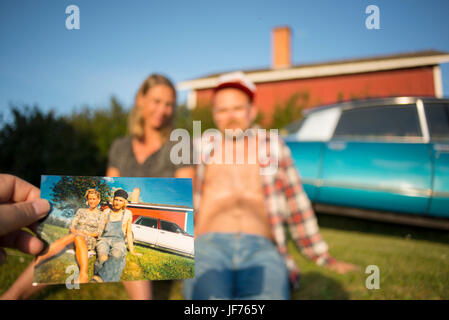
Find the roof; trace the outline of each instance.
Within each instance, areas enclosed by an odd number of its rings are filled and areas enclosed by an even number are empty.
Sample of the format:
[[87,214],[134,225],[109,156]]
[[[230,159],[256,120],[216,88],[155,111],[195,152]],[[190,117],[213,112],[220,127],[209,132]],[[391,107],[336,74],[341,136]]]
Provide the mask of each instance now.
[[[326,62],[295,65],[289,68],[277,69],[268,68],[243,70],[246,76],[255,83],[259,83],[268,82],[328,76],[378,71],[420,67],[437,65],[441,63],[449,62],[449,53],[436,50],[426,50],[422,51],[404,53],[351,59],[345,59]],[[191,89],[203,89],[210,88],[215,86],[218,78],[222,73],[216,73],[178,83],[178,89],[182,90]]]
[[193,211],[193,208],[186,206],[177,205],[161,204],[157,204],[141,202],[137,203],[131,202],[129,204],[128,202],[128,207],[138,207],[152,209],[158,209],[172,211]]

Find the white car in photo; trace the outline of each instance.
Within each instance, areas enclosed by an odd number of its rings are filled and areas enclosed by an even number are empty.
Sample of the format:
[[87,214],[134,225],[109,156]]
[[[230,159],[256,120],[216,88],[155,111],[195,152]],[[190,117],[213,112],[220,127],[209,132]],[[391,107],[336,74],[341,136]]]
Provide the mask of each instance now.
[[177,225],[176,223],[161,219],[143,216],[138,217],[132,225],[132,229],[135,241],[153,246],[171,250],[179,252],[194,257],[194,238]]

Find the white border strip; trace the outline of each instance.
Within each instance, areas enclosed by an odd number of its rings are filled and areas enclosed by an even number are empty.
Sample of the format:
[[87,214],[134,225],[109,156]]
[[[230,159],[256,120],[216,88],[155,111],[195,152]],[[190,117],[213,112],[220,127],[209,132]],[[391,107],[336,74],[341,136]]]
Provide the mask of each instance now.
[[130,206],[131,206],[143,208],[160,209],[165,209],[175,211],[185,212],[186,211],[193,211],[193,208],[183,208],[173,207],[163,206],[149,205],[145,205],[133,203],[132,202],[127,205]]
[[435,65],[433,69],[434,82],[434,86],[435,90],[434,93],[437,98],[442,98],[443,96],[443,90],[442,79],[441,70],[439,65]]

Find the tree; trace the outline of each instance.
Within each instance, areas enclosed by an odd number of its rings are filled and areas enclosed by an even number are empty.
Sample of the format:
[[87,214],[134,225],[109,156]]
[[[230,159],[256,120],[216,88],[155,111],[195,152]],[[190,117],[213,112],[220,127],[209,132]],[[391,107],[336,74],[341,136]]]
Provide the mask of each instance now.
[[[201,129],[202,133],[206,130],[212,128],[216,128],[213,118],[212,109],[212,105],[204,105],[196,107],[190,110],[184,105],[182,105],[177,107],[175,115],[175,122],[174,127],[186,129],[193,136],[193,121],[201,121]],[[259,124],[263,123],[263,116],[262,112],[258,111],[256,118],[254,123]]]
[[55,204],[56,208],[63,211],[63,216],[69,218],[73,216],[77,209],[85,206],[85,200],[84,196],[86,191],[91,188],[95,188],[100,193],[101,203],[107,203],[112,196],[112,190],[111,188],[102,177],[88,176],[64,176],[53,186],[52,191],[53,193],[52,200]]
[[118,137],[126,135],[127,131],[127,127],[128,113],[122,105],[116,98],[112,96],[108,107],[93,109],[85,106],[78,111],[74,110],[70,116],[64,119],[80,132],[91,137],[93,144],[95,144],[99,151],[98,157],[98,161],[106,164],[109,148],[113,141]]
[[64,119],[56,116],[53,111],[42,113],[36,105],[32,108],[12,106],[11,111],[13,119],[10,123],[4,124],[0,131],[0,172],[9,173],[19,176],[37,186],[40,184],[40,178],[41,174],[54,175],[103,175],[106,167],[105,159],[98,156],[99,152],[90,135],[78,130]]
[[174,128],[181,128],[186,129],[193,136],[193,121],[201,121],[201,131],[203,132],[210,128],[216,128],[216,127],[213,121],[212,108],[211,106],[200,106],[190,110],[184,105],[182,105],[177,107],[175,117]]
[[[53,215],[48,215],[45,219],[45,224],[49,224],[65,228],[68,228],[70,224],[70,220],[58,218],[57,216]],[[43,224],[39,227],[42,229]]]
[[309,100],[309,96],[308,92],[299,92],[292,95],[283,106],[281,103],[276,105],[273,115],[273,119],[270,128],[274,128],[281,129],[287,125],[293,122],[302,118],[302,111],[308,104]]

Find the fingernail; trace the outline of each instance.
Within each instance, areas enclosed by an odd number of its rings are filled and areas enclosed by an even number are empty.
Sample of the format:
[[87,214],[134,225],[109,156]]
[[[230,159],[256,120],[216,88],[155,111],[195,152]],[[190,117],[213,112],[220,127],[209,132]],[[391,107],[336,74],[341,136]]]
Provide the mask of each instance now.
[[48,201],[44,199],[39,199],[32,202],[32,205],[34,209],[37,216],[42,217],[46,215],[49,211],[50,209],[50,205]]

